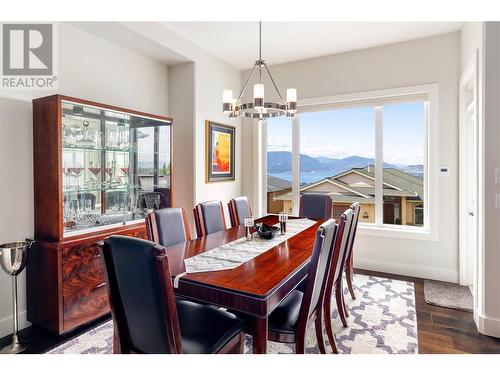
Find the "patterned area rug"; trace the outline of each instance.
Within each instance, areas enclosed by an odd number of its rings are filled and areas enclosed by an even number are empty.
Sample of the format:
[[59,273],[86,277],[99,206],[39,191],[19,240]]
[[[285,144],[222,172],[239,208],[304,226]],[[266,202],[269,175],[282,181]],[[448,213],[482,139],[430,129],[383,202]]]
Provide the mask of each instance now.
[[[345,289],[346,301],[349,310],[348,327],[343,328],[336,310],[332,313],[333,321],[339,352],[345,354],[377,354],[397,353],[414,354],[418,353],[417,325],[416,317],[414,287],[413,283],[395,280],[362,275],[354,275],[354,286],[357,299],[353,301]],[[112,343],[113,329],[112,322],[109,321],[47,352],[51,354],[112,354]],[[268,353],[280,354],[294,353],[294,345],[268,342]],[[308,331],[306,339],[306,353],[319,353],[313,326]],[[252,338],[247,335],[246,353],[252,353]],[[325,331],[324,335],[327,351],[331,352]],[[332,301],[332,309],[336,303]]]

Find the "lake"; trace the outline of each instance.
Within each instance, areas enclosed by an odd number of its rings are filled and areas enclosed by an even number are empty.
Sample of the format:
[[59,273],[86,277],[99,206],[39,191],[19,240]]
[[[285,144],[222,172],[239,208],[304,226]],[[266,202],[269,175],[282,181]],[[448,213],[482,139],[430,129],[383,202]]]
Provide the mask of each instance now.
[[[325,178],[331,177],[333,172],[325,171],[315,171],[313,172],[302,172],[300,175],[301,184],[307,184],[319,181]],[[273,172],[269,174],[275,177],[290,181],[292,180],[292,172],[290,171],[288,172]]]

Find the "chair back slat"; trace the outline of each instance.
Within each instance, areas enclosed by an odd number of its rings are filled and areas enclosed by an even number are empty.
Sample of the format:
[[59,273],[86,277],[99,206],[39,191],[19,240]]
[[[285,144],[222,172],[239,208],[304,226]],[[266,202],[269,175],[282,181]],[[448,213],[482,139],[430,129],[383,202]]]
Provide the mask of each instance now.
[[165,247],[171,246],[180,243],[185,242],[190,240],[190,231],[185,208],[165,208],[153,212],[146,217],[146,222],[148,235],[148,239]]
[[195,207],[193,211],[195,218],[195,223],[197,231],[198,238],[213,233],[224,230],[226,229],[226,225],[224,213],[222,203],[219,201],[208,201],[206,202],[200,203]]
[[311,315],[317,308],[321,308],[322,302],[331,261],[332,251],[334,241],[337,235],[338,226],[332,218],[321,225],[316,233],[316,236],[310,263],[308,275],[299,317],[299,321],[308,320]]
[[333,245],[333,251],[331,264],[325,290],[325,296],[326,302],[331,297],[334,285],[342,275],[343,268],[343,264],[345,260],[347,246],[349,242],[349,233],[353,221],[354,211],[349,208],[340,217],[338,223],[339,226],[336,238]]
[[352,256],[353,252],[353,248],[354,242],[356,236],[359,217],[360,211],[360,206],[358,202],[354,202],[350,207],[353,211],[353,220],[349,236],[349,241],[347,247],[347,252],[345,258],[345,262],[346,264],[351,261],[350,260]]
[[180,339],[180,331],[170,273],[164,248],[152,242],[126,236],[112,236],[105,240],[101,248],[101,253],[103,258],[112,315],[115,327],[115,343],[119,348],[114,352],[127,353],[180,353],[182,349]]
[[231,225],[232,226],[242,225],[245,217],[252,216],[252,210],[247,197],[244,196],[231,199],[228,204],[228,209],[230,217]]
[[309,193],[307,194],[302,194],[300,197],[300,201],[299,216],[314,219],[322,219],[326,220],[332,218],[332,206],[333,208],[332,200],[330,196],[325,194],[313,194]]

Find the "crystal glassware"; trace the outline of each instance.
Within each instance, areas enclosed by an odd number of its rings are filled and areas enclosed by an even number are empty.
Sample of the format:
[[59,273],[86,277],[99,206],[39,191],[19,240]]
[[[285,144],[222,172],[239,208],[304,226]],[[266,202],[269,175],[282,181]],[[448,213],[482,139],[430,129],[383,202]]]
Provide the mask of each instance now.
[[251,231],[254,225],[254,221],[253,217],[245,217],[244,220],[244,224],[246,232],[246,239],[248,240],[252,240],[253,238]]
[[74,177],[75,181],[74,186],[78,189],[79,185],[80,187],[79,179],[82,174],[83,170],[83,169],[80,163],[76,163],[74,167],[69,169],[71,169],[71,175]]
[[93,166],[93,162],[90,162],[90,167],[88,167],[88,169],[92,174],[93,175],[91,183],[95,186],[98,187],[100,184],[100,179],[98,178],[103,169],[104,168],[99,167],[95,167]]
[[281,235],[283,235],[285,234],[287,230],[287,226],[288,214],[284,212],[280,212],[279,214],[279,218],[280,228]]

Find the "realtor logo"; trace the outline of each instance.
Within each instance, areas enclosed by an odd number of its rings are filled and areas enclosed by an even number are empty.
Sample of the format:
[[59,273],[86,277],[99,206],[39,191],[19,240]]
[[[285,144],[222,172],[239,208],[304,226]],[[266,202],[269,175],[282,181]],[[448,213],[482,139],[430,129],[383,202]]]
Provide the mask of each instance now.
[[58,79],[54,74],[54,55],[54,25],[50,24],[2,24],[2,88],[30,89],[55,89],[55,83]]

